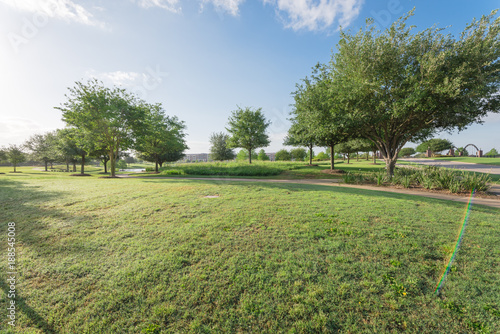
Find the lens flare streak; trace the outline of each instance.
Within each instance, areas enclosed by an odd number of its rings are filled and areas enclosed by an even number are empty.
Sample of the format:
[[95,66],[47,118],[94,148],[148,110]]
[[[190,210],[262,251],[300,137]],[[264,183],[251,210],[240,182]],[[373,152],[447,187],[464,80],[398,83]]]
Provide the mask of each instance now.
[[452,264],[457,253],[463,237],[465,230],[469,217],[472,205],[472,201],[475,193],[475,188],[471,192],[470,196],[466,210],[461,230],[452,255],[445,270],[442,275],[440,280],[435,289],[435,294],[438,295],[449,272]]

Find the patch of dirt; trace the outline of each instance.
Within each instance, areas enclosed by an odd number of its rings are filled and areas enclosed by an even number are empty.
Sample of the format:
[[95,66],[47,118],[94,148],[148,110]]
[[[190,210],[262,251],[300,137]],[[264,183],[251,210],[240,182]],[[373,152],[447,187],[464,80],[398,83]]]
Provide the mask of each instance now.
[[78,173],[80,174],[70,174],[70,176],[92,176],[89,174],[84,174]]
[[103,179],[101,178],[121,178],[117,176],[101,176],[97,178]]
[[332,170],[330,169],[324,169],[326,170],[321,170],[321,173],[329,174],[333,175],[340,174],[344,174],[345,172],[345,171],[337,169]]

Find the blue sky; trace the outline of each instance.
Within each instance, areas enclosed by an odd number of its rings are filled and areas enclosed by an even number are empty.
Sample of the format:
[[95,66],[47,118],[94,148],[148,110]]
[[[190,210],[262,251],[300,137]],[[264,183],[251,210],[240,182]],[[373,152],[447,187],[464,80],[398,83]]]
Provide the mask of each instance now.
[[[417,11],[411,21],[420,30],[437,23],[439,27],[448,27],[447,32],[457,36],[472,18],[487,14],[499,6],[497,1],[421,1],[402,0],[376,1],[348,0],[258,0],[120,0],[0,0],[0,98],[2,102],[0,122],[0,146],[22,143],[32,134],[64,127],[60,111],[53,108],[64,102],[66,90],[76,82],[95,77],[110,85],[121,85],[152,103],[161,102],[169,115],[176,115],[187,124],[189,153],[209,152],[208,137],[213,132],[224,131],[230,112],[238,106],[262,107],[265,114],[273,122],[268,131],[273,142],[265,151],[272,152],[281,149],[283,138],[290,125],[288,121],[294,85],[311,72],[311,67],[318,62],[327,62],[338,41],[338,26],[353,30],[363,27],[367,17],[372,17],[382,29],[415,6]],[[439,135],[452,140],[457,147],[472,143],[487,151],[494,147],[500,149],[500,114],[486,117],[484,125],[475,125],[460,133]]]

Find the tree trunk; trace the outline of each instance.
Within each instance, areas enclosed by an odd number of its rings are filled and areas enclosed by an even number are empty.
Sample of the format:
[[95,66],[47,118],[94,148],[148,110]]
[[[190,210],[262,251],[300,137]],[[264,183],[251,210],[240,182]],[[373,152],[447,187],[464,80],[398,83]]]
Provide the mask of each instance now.
[[82,154],[81,169],[81,173],[83,176],[84,172],[85,158],[85,153]]
[[113,150],[110,150],[110,169],[111,177],[115,177],[116,169],[115,165],[116,165],[115,159],[115,155]]
[[252,162],[251,149],[247,150],[249,151],[249,162],[251,165]]
[[343,161],[345,161],[345,154],[342,154]]
[[106,174],[108,173],[107,168],[107,161],[108,161],[107,159],[103,159],[104,169],[104,173]]
[[49,168],[53,169],[53,161],[50,161],[50,162],[51,167]]
[[366,159],[368,162],[369,158],[369,152],[365,152],[366,154]]
[[158,167],[158,158],[156,155],[155,160],[155,172],[158,173],[159,172]]
[[73,172],[76,173],[76,162],[74,159],[73,164]]
[[350,164],[350,153],[346,154],[347,158],[347,164]]
[[334,145],[330,145],[330,152],[331,158],[330,156],[331,168],[329,169],[334,170]]
[[16,164],[13,165],[14,169],[14,173],[16,173]]
[[390,178],[391,177],[394,175],[394,171],[397,159],[396,158],[388,159],[387,158],[385,159],[386,165],[387,174]]
[[376,164],[376,151],[373,151],[373,163]]
[[45,163],[45,170],[47,173],[48,169],[48,161],[44,161]]
[[69,172],[69,161],[66,161],[66,168],[67,166],[66,171]]
[[357,158],[356,156],[357,160],[355,160],[359,162],[359,152],[356,152],[357,156]]
[[313,147],[311,144],[309,147],[309,164],[312,165],[312,159],[313,151]]
[[162,168],[163,162],[164,161],[160,161],[158,162],[160,167],[161,168]]

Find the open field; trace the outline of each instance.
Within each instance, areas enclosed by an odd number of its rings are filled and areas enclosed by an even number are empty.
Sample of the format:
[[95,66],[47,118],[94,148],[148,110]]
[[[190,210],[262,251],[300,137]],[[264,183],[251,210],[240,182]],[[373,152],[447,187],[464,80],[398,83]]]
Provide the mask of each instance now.
[[[434,296],[434,289],[452,253],[464,216],[465,205],[420,197],[344,188],[307,185],[199,181],[172,179],[107,179],[71,177],[63,173],[41,173],[22,167],[23,173],[0,175],[1,235],[6,236],[6,222],[16,222],[18,272],[18,333],[330,333],[415,332],[426,333],[498,332],[500,328],[500,248],[499,210],[474,205],[460,250],[440,296]],[[0,304],[5,305],[7,285],[3,283]],[[4,240],[1,251],[6,252]]]

